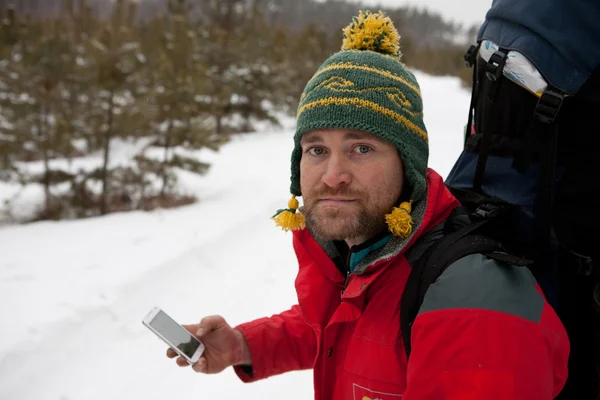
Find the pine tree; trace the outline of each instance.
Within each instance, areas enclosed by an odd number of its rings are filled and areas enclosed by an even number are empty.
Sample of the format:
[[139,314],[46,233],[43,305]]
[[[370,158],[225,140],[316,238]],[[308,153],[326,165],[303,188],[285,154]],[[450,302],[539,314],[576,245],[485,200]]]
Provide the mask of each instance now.
[[100,28],[97,34],[86,42],[86,51],[89,56],[89,67],[95,72],[94,92],[91,99],[89,120],[92,125],[92,131],[95,135],[95,145],[100,145],[103,153],[102,167],[92,176],[101,180],[100,214],[105,215],[109,210],[109,202],[111,194],[110,157],[111,141],[116,137],[133,135],[141,128],[147,120],[138,98],[139,81],[145,62],[135,31],[136,3],[123,0],[115,0],[110,18]]
[[323,29],[312,22],[303,28],[299,33],[293,36],[287,48],[288,50],[287,64],[282,72],[287,78],[290,83],[290,93],[293,94],[293,103],[295,107],[306,84],[311,78],[321,64],[334,52],[339,50],[339,46],[341,39],[341,34],[332,37]]
[[[54,214],[53,196],[51,192],[52,185],[70,178],[66,171],[53,171],[50,167],[50,160],[70,151],[71,138],[65,103],[69,97],[64,90],[64,86],[69,77],[73,63],[73,49],[66,30],[61,19],[35,21],[25,19],[21,20],[13,15],[9,31],[16,34],[13,38],[13,43],[7,51],[5,61],[0,67],[0,79],[6,91],[0,102],[8,126],[12,132],[14,139],[10,150],[15,151],[24,159],[42,159],[44,168],[42,175],[32,177],[32,181],[37,181],[43,184],[45,196],[45,208],[43,213],[47,215]],[[20,149],[15,148],[16,144],[21,145]],[[9,161],[5,155],[5,164]]]
[[188,4],[185,0],[169,0],[169,13],[165,16],[161,16],[152,21],[150,31],[156,33],[147,44],[152,45],[156,52],[150,61],[152,65],[148,70],[151,74],[151,97],[156,110],[153,127],[158,137],[156,144],[163,149],[162,158],[158,161],[142,157],[138,160],[142,168],[149,169],[156,173],[161,179],[159,198],[163,204],[167,199],[167,195],[176,183],[174,169],[178,168],[196,173],[205,173],[209,166],[189,156],[184,156],[182,152],[175,153],[175,148],[198,149],[206,146],[216,150],[226,137],[214,135],[207,127],[206,121],[210,115],[205,98],[209,88],[207,76],[208,67],[201,61],[201,43],[196,26],[191,19]]
[[7,67],[12,57],[13,50],[18,41],[18,28],[14,8],[5,7],[0,26],[0,61],[0,92],[0,171],[2,171],[2,179],[7,179],[8,171],[12,169],[12,163],[16,157],[14,156],[21,153],[14,130],[14,126],[6,118],[6,114],[11,112],[10,107],[6,107],[8,94],[10,87],[8,82],[10,73],[7,74]]
[[277,120],[272,112],[273,108],[283,103],[282,96],[287,86],[285,80],[281,80],[282,76],[283,57],[281,53],[275,50],[276,35],[282,32],[274,29],[267,19],[263,12],[264,6],[261,1],[256,1],[246,10],[240,29],[239,46],[245,50],[239,53],[236,61],[238,74],[236,79],[232,80],[231,84],[236,97],[230,108],[230,112],[239,113],[245,123],[241,129],[247,133],[253,130],[250,121],[252,117],[258,120],[267,120],[277,124]]
[[225,133],[224,120],[231,112],[232,104],[232,99],[234,95],[234,82],[239,79],[240,72],[239,63],[239,56],[245,51],[243,37],[243,31],[246,9],[248,2],[244,0],[207,0],[202,3],[200,14],[200,31],[202,55],[203,62],[212,67],[208,71],[207,79],[210,85],[209,93],[210,99],[210,109],[215,121],[215,133],[219,135]]
[[244,122],[240,129],[247,131],[253,130],[250,124],[251,119],[276,121],[273,114],[272,106],[286,108],[289,104],[289,82],[283,78],[287,65],[282,46],[276,50],[285,31],[283,27],[276,27],[270,16],[271,11],[277,8],[277,3],[272,0],[257,0],[250,2],[243,0],[206,0],[200,10],[200,24],[203,54],[202,58],[206,64],[212,66],[209,72],[211,108],[215,121],[215,133],[222,134],[228,130],[224,122],[227,117],[241,117]]

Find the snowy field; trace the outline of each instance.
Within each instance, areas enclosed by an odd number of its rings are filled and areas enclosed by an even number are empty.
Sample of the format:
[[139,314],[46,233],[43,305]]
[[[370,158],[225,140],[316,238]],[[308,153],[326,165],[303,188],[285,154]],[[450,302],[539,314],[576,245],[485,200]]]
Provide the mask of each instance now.
[[[205,315],[221,314],[233,325],[285,310],[295,303],[294,281],[297,269],[290,236],[274,226],[269,217],[289,199],[289,160],[292,147],[293,121],[287,120],[282,131],[268,131],[237,137],[217,153],[205,152],[202,160],[214,164],[205,177],[184,176],[183,185],[201,200],[196,204],[177,209],[115,214],[100,218],[63,222],[44,222],[21,226],[7,226],[0,230],[0,400],[54,400],[263,399],[271,398],[310,399],[313,395],[311,371],[296,372],[251,384],[242,384],[230,369],[219,375],[207,376],[196,374],[189,368],[181,369],[165,356],[166,346],[141,324],[142,317],[154,306],[159,306],[181,323],[195,323]],[[460,87],[459,79],[431,77],[417,73],[425,103],[425,120],[430,136],[430,166],[445,177],[460,152],[470,93]],[[35,207],[35,196],[26,197],[29,202],[22,207]],[[8,196],[0,185],[0,198]]]

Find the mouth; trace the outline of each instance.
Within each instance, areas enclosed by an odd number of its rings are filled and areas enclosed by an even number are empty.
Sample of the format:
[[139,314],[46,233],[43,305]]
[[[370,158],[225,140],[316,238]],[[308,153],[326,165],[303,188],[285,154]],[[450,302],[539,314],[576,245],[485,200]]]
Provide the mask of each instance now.
[[319,203],[326,205],[342,205],[351,203],[357,201],[354,199],[343,198],[335,197],[329,197],[325,198],[319,199]]

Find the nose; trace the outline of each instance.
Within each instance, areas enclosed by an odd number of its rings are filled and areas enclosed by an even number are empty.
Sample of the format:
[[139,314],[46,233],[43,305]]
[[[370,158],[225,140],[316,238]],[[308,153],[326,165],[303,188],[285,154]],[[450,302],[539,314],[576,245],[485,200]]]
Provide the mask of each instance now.
[[351,183],[352,177],[349,166],[349,162],[343,155],[331,154],[326,161],[326,168],[322,177],[322,181],[328,186],[334,189],[337,189]]

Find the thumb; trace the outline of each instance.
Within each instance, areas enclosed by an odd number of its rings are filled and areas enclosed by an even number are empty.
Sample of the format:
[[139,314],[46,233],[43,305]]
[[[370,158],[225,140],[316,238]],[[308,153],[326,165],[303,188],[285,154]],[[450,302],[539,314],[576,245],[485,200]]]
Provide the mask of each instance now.
[[227,324],[223,317],[214,315],[216,316],[210,316],[203,318],[197,326],[197,329],[195,333],[199,338],[209,333],[217,330],[227,325]]
[[187,331],[193,335],[196,335],[196,333],[200,325],[198,324],[182,324],[181,326],[187,330]]

